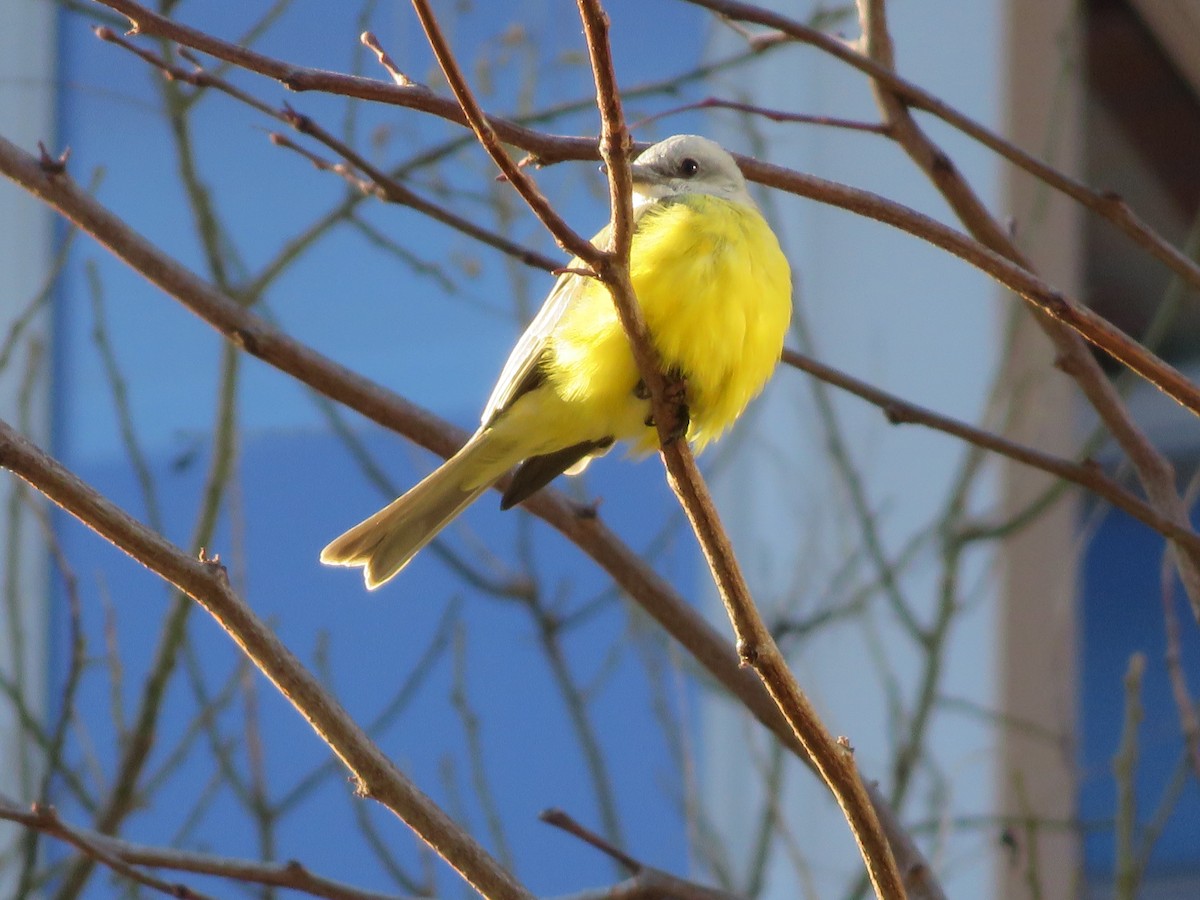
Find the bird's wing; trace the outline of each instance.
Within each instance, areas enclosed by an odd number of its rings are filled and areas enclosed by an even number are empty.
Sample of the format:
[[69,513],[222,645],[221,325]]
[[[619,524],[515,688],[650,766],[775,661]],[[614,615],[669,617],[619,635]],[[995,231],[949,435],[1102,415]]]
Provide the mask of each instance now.
[[[510,354],[487,402],[481,417],[483,426],[487,427],[497,415],[519,397],[542,382],[540,366],[549,338],[562,316],[579,292],[586,287],[587,278],[567,271],[559,277],[542,307],[527,327]],[[609,225],[592,238],[593,245],[604,246],[608,241]],[[582,265],[578,259],[572,259],[568,267],[578,267]]]
[[[587,287],[590,279],[568,271],[559,277],[542,307],[521,336],[507,360],[487,402],[481,417],[483,427],[487,427],[496,416],[522,395],[540,384],[543,376],[540,367],[549,338],[564,313],[581,291]],[[643,205],[634,211],[634,225],[635,233],[645,213],[650,209],[668,204],[671,200],[660,200],[655,203]],[[607,245],[611,226],[606,226],[592,238],[591,243],[602,247]],[[572,259],[568,267],[577,268],[583,265],[578,259]]]
[[514,473],[509,485],[502,495],[501,509],[506,510],[520,503],[547,485],[559,475],[569,471],[583,460],[606,452],[614,442],[612,436],[601,439],[581,442],[554,452],[528,458],[519,465]]
[[574,298],[584,285],[583,278],[572,273],[564,273],[557,281],[542,307],[522,334],[509,356],[483,411],[482,424],[486,427],[502,411],[520,396],[537,386],[541,381],[540,365],[550,336]]

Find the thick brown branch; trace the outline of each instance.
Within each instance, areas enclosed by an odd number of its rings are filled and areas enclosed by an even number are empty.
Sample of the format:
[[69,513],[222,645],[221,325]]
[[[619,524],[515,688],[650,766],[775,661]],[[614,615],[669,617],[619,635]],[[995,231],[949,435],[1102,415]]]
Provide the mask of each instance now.
[[[1081,328],[1070,318],[1057,315],[1052,304],[1041,303],[1025,295],[1043,315],[1036,319],[1057,349],[1060,368],[1071,376],[1132,462],[1150,500],[1162,515],[1186,530],[1190,527],[1188,512],[1175,487],[1173,466],[1153,445],[1132,418],[1117,391],[1079,337],[1092,342],[1143,375],[1147,372],[1138,364],[1162,362],[1158,357],[1114,328]],[[967,229],[991,250],[1032,274],[1032,267],[946,155],[916,122],[900,95],[881,78],[871,83],[894,138],[923,170],[953,208]],[[893,55],[884,4],[878,0],[858,0],[867,51],[885,71],[892,71]],[[1178,567],[1195,616],[1200,622],[1200,555],[1178,544]],[[1118,340],[1126,356],[1115,353],[1107,340]],[[1192,399],[1182,403],[1196,413]],[[1174,381],[1183,378],[1178,372],[1168,373]],[[1104,341],[1096,339],[1100,332],[1108,332]],[[1197,392],[1192,384],[1189,394]]]
[[[77,223],[115,255],[248,352],[380,424],[445,457],[461,446],[466,434],[282,334],[157,249],[79,188],[64,174],[43,168],[37,160],[0,138],[0,171]],[[594,514],[584,514],[553,490],[543,490],[526,502],[526,508],[549,523],[590,557],[715,679],[801,760],[812,765],[807,752],[755,673],[742,668],[732,645],[628,547],[618,540]],[[894,815],[878,791],[870,794],[882,821],[894,823]],[[901,847],[897,852],[905,871],[925,866],[920,856],[905,855]]]
[[[1070,328],[1142,376],[1200,416],[1200,391],[1178,372],[1103,319],[1058,292],[1025,269],[984,246],[930,218],[871,194],[740,156],[739,162],[751,180],[844,208],[900,228],[959,256],[1011,288],[1039,310]],[[128,0],[96,0],[128,16],[140,32],[173,40],[240,66],[277,79],[295,90],[317,90],[401,105],[464,124],[468,123],[459,106],[425,89],[293,66],[178,24]],[[598,158],[594,140],[545,135],[495,117],[482,117],[481,121],[499,141],[526,149],[542,162]],[[733,18],[760,14],[796,28],[803,41],[811,37],[801,24],[745,4],[729,4]],[[817,31],[823,41],[841,49],[859,69],[888,76],[887,70],[869,63],[837,41]],[[1173,254],[1188,263],[1180,273],[1200,287],[1200,270],[1175,250]],[[716,0],[689,0],[720,11]],[[551,229],[560,241],[571,231],[563,223],[562,230]],[[573,241],[569,253],[587,249]]]
[[1120,197],[1110,192],[1097,191],[1068,177],[896,73],[888,66],[858,52],[844,41],[773,10],[736,0],[683,0],[690,4],[708,9],[731,20],[752,23],[771,28],[787,39],[808,44],[866,74],[908,106],[930,113],[1114,224],[1134,242],[1194,287],[1200,290],[1200,266],[1163,239],[1134,213]]
[[673,437],[675,424],[671,416],[660,364],[635,295],[629,271],[629,255],[633,237],[632,181],[629,166],[631,142],[625,123],[608,40],[609,21],[598,0],[578,0],[596,86],[602,124],[600,149],[608,174],[613,233],[611,251],[599,267],[600,277],[609,288],[621,320],[632,345],[639,372],[650,391],[668,479],[691,524],[733,625],[742,662],[755,670],[838,803],[850,827],[877,895],[881,898],[904,898],[905,891],[897,865],[846,743],[834,740],[796,681],[758,611],[702,476],[686,443]]
[[825,382],[855,395],[879,408],[893,424],[918,424],[947,434],[1076,484],[1106,500],[1156,531],[1188,548],[1192,552],[1200,554],[1200,535],[1162,515],[1151,505],[1138,498],[1097,466],[1088,462],[1079,463],[1043,452],[920,406],[877,388],[796,351],[785,349],[783,356],[784,362]]
[[389,808],[484,896],[514,900],[527,900],[531,895],[399,770],[269,628],[230,587],[224,568],[215,560],[195,559],[125,513],[36,447],[7,424],[0,421],[0,465],[18,475],[96,533],[197,601],[220,625],[353,772],[362,793]]

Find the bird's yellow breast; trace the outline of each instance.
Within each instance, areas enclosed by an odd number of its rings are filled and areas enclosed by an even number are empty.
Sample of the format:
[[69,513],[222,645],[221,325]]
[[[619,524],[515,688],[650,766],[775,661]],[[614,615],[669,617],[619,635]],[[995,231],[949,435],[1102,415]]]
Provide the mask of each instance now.
[[[690,419],[689,437],[699,448],[720,435],[762,389],[779,359],[791,313],[790,268],[772,231],[756,208],[705,195],[693,195],[647,209],[639,219],[631,250],[630,269],[633,285],[655,345],[665,365],[685,375]],[[649,450],[658,444],[655,432],[644,424],[647,406],[634,395],[638,377],[632,354],[608,292],[594,283],[576,300],[555,329],[545,371],[559,398],[619,439],[635,439],[638,449]]]

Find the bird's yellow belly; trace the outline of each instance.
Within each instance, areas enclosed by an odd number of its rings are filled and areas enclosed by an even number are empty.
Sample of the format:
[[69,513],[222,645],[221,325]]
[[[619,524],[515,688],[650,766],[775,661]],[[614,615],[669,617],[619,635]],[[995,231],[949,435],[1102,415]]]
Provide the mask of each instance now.
[[[689,438],[699,448],[720,435],[762,389],[779,359],[791,312],[790,270],[775,238],[757,210],[710,197],[696,197],[646,213],[639,222],[631,256],[631,280],[663,365],[685,377],[690,418]],[[645,425],[650,404],[637,396],[638,375],[631,351],[608,293],[597,285],[582,294],[556,328],[547,375],[564,407],[563,414],[598,431],[592,438],[608,435],[635,442],[636,449],[649,450],[658,445],[655,431]]]

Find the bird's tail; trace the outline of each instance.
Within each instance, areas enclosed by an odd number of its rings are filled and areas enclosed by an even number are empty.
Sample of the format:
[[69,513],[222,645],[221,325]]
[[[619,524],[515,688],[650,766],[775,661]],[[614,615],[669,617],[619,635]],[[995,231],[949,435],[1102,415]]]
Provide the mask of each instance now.
[[367,589],[374,589],[393,577],[452,520],[490,486],[503,469],[494,476],[481,478],[481,470],[494,469],[487,458],[493,455],[483,434],[477,434],[452,457],[413,488],[381,510],[333,540],[321,551],[320,562],[328,564],[363,568]]

